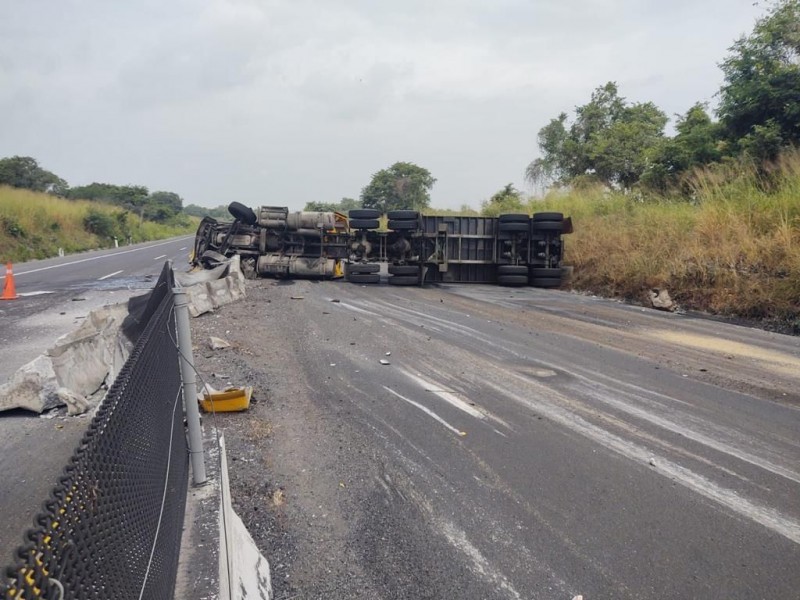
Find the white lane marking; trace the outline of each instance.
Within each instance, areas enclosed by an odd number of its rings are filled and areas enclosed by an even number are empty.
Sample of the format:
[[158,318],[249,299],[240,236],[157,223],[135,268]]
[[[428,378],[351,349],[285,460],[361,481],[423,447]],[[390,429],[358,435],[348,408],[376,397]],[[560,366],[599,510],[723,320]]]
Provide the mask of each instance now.
[[[174,243],[177,241],[175,240],[171,240],[166,242],[162,242],[144,247],[107,254],[100,256],[91,257],[44,267],[21,272],[14,272],[15,277],[48,270],[61,267],[112,257],[150,249],[161,246]],[[5,274],[0,275],[0,279],[5,279]]]
[[161,259],[166,258],[167,255],[165,254],[163,255],[161,255],[154,258],[153,260],[157,260]]
[[456,527],[454,524],[448,521],[444,521],[441,528],[442,532],[451,544],[465,554],[471,560],[473,571],[492,584],[498,587],[507,593],[507,596],[518,600],[522,600],[521,596],[503,574],[495,569],[477,548],[468,539],[465,532]]
[[383,386],[387,391],[419,409],[429,415],[435,420],[457,435],[462,436],[466,435],[465,432],[459,430],[448,423],[437,414],[426,407],[402,395],[386,386]]
[[482,420],[486,420],[486,415],[458,397],[451,392],[441,389],[441,386],[430,383],[420,377],[405,371],[400,371],[426,390],[433,393],[443,400],[473,417]]
[[34,291],[30,292],[23,292],[16,294],[21,297],[26,297],[42,295],[51,294],[56,293],[53,291]]
[[123,270],[119,270],[114,272],[98,278],[98,281],[102,281],[109,278],[119,274],[123,272]]
[[[671,461],[665,456],[656,455],[647,448],[626,440],[587,421],[565,408],[544,402],[538,402],[528,397],[523,397],[487,380],[485,384],[500,393],[575,432],[602,445],[607,448],[640,464],[649,464],[653,458],[656,466],[653,471],[668,478],[748,519],[753,521],[785,537],[795,543],[800,545],[800,521],[786,515],[775,509],[741,497],[736,491],[722,487],[685,467]],[[569,404],[564,397],[553,390],[547,389],[552,399],[561,398],[562,402]]]

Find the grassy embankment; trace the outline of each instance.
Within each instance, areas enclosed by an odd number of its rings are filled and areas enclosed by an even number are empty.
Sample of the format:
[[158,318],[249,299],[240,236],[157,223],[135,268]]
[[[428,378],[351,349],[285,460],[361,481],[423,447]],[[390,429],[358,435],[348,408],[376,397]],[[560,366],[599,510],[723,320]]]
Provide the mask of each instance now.
[[765,176],[746,164],[696,172],[686,182],[687,195],[640,196],[610,192],[599,188],[567,192],[552,192],[542,201],[531,201],[530,211],[556,210],[573,217],[575,233],[566,237],[566,263],[574,266],[573,288],[606,296],[644,301],[650,289],[667,289],[674,300],[683,307],[728,316],[760,320],[766,326],[800,334],[800,151],[785,154]]
[[133,243],[170,237],[177,235],[194,233],[200,220],[194,217],[181,216],[182,223],[164,224],[147,221],[139,222],[138,216],[129,213],[125,217],[122,208],[97,202],[68,200],[41,193],[26,190],[0,186],[0,260],[3,264],[7,261],[18,262],[56,256],[60,247],[67,253],[114,246],[113,237],[117,235],[120,245],[126,244],[129,236]]

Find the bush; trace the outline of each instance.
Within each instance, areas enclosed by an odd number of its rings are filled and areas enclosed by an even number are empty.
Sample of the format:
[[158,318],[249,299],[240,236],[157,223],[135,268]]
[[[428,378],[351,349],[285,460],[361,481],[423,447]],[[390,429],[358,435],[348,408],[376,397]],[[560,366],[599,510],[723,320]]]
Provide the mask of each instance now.
[[111,238],[115,237],[116,233],[116,223],[114,218],[108,214],[97,210],[93,208],[90,208],[83,220],[84,227],[87,231],[100,237]]

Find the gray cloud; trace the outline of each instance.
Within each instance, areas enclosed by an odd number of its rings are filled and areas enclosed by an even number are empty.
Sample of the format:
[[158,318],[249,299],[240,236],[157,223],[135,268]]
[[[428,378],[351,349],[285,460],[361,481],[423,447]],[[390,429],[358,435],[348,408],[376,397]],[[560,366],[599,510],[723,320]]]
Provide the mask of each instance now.
[[478,203],[509,181],[521,186],[525,165],[537,155],[536,133],[553,115],[587,101],[593,88],[614,79],[629,100],[653,101],[670,114],[684,111],[697,100],[712,100],[722,78],[717,65],[736,37],[750,30],[760,9],[747,0],[721,0],[660,2],[635,0],[451,0],[380,3],[369,0],[244,0],[103,2],[99,0],[30,0],[0,4],[0,109],[4,122],[0,137],[0,155],[31,155],[75,185],[100,180],[178,191],[187,201],[208,205],[237,200],[253,205],[268,203],[300,208],[307,200],[330,200],[357,195],[372,173],[398,160],[412,161],[430,169],[438,180],[433,193],[434,205],[447,207]]

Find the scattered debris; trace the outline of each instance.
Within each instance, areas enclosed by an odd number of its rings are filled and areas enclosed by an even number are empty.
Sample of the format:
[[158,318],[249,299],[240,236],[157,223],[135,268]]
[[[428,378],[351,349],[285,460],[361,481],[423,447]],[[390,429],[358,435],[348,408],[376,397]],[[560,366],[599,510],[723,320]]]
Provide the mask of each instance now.
[[303,300],[304,298],[304,296],[291,296],[290,299],[295,300]]
[[217,350],[221,349],[230,348],[231,344],[221,338],[213,336],[210,336],[209,341],[209,347],[213,350]]
[[379,361],[381,365],[390,365],[390,362],[386,360],[382,359]]
[[87,298],[77,297],[76,298],[72,298],[71,300],[76,302],[79,301],[85,301],[86,299]]
[[651,457],[648,462],[649,465],[653,467],[657,466],[656,465],[656,462],[654,457]]
[[340,303],[341,302],[340,299],[334,298],[335,299],[331,299],[330,302],[336,303]]
[[677,306],[670,296],[666,289],[652,289],[649,293],[649,297],[652,307],[656,309],[673,312],[677,309]]
[[230,379],[230,376],[221,374],[213,373],[210,375],[214,378],[225,380]]
[[387,352],[386,351],[385,356],[389,357],[387,356],[391,356],[391,352]]
[[280,488],[278,488],[272,493],[271,498],[272,504],[277,507],[283,505],[285,502],[285,495],[284,491]]
[[249,408],[253,390],[252,386],[233,387],[229,387],[221,391],[217,390],[207,384],[204,388],[203,395],[199,398],[200,404],[204,412],[230,412],[243,411]]

